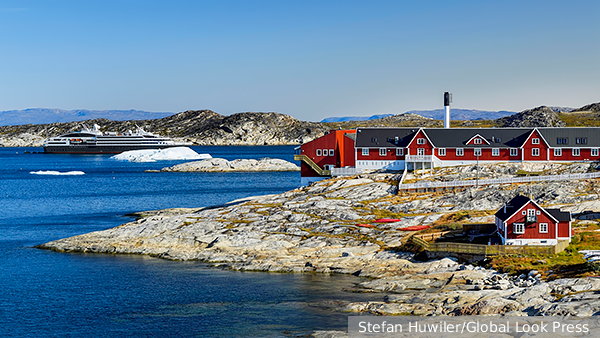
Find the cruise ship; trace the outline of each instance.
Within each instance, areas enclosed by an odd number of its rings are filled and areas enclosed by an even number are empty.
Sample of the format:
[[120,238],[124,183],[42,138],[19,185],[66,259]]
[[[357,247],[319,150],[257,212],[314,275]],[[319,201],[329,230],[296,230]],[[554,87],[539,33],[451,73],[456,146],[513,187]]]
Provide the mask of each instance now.
[[93,129],[89,129],[84,125],[82,130],[78,132],[73,132],[59,136],[50,138],[45,141],[43,147],[45,153],[91,154],[115,154],[131,150],[154,149],[159,149],[173,147],[184,147],[191,146],[191,143],[178,143],[167,137],[164,137],[145,131],[138,126],[135,132],[129,131],[126,133],[121,134],[114,132],[107,132],[103,133],[98,125],[94,125]]

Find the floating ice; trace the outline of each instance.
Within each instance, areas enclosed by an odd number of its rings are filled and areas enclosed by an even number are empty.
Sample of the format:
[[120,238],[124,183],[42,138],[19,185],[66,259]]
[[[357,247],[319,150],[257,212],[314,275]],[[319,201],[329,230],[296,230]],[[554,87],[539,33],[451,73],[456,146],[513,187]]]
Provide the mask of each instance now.
[[110,159],[123,161],[138,162],[153,162],[163,160],[195,160],[212,158],[212,156],[208,154],[199,154],[187,147],[175,147],[171,148],[159,149],[137,150],[127,151],[110,157]]
[[55,175],[59,176],[68,175],[84,175],[86,174],[82,171],[70,171],[66,172],[52,171],[33,171],[29,173],[31,174],[38,175]]

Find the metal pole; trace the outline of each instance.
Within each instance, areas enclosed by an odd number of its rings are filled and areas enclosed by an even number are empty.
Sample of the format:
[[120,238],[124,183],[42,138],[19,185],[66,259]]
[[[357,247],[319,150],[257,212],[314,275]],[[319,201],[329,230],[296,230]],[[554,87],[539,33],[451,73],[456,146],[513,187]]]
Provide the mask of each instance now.
[[478,165],[479,159],[479,155],[477,155],[477,159],[476,170],[477,173],[476,176],[477,174],[476,179],[476,187],[478,187],[478,183],[479,171]]

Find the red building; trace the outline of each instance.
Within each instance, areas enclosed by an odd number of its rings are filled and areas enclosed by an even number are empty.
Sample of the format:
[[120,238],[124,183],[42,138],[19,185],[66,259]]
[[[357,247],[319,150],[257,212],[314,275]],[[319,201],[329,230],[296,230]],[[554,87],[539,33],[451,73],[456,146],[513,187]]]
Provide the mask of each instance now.
[[295,149],[295,160],[301,160],[301,169],[302,185],[306,185],[319,180],[332,176],[331,172],[333,168],[341,169],[350,167],[355,168],[355,151],[354,147],[355,143],[356,130],[331,130],[323,136],[300,146]]
[[354,130],[336,130],[296,148],[297,160],[302,160],[302,171],[303,183],[331,176],[351,174],[373,169],[398,170],[441,167],[473,164],[477,163],[554,161],[560,162],[595,161],[600,159],[600,128],[590,127],[580,128],[571,127],[567,128],[399,128],[358,128]]
[[502,244],[509,245],[556,245],[558,241],[567,240],[571,240],[572,233],[571,228],[571,213],[562,211],[558,209],[545,209],[529,198],[518,194],[499,210],[495,214],[495,221],[498,233],[502,240]]

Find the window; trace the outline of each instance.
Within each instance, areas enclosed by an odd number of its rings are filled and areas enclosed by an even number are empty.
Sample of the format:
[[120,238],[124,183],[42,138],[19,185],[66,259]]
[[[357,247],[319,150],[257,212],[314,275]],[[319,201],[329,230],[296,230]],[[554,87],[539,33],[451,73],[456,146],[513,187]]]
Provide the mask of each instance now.
[[528,209],[527,211],[527,215],[530,216],[535,216],[536,214],[536,210],[534,209]]
[[377,142],[377,138],[375,137],[374,137],[370,140],[374,143]]
[[362,148],[362,155],[367,156],[369,155],[369,149],[367,148]]
[[526,215],[527,214],[526,210],[523,210],[522,213],[522,215]]
[[438,151],[438,155],[441,156],[446,156],[446,148],[439,148]]
[[481,156],[482,153],[481,148],[475,148],[474,151],[474,156]]
[[321,149],[317,149],[316,152],[316,156],[322,156],[322,152]]
[[580,156],[580,149],[578,148],[573,148],[572,151],[572,156]]
[[532,144],[539,144],[540,142],[539,143],[539,138],[533,138],[532,140]]
[[598,148],[594,148],[592,149],[591,150],[591,156],[597,156],[599,155],[599,151]]
[[418,148],[417,151],[417,155],[420,156],[424,156],[425,154],[425,149],[423,148]]
[[524,234],[525,232],[525,230],[524,223],[513,223],[513,232],[516,234]]
[[576,144],[587,144],[587,138],[583,137],[585,138],[576,138]]
[[329,156],[334,156],[335,154],[334,149],[329,149]]
[[532,148],[532,156],[539,156],[539,148]]
[[499,148],[493,148],[492,151],[492,156],[498,156],[500,155],[500,151]]
[[401,156],[405,155],[402,153],[404,153],[403,149],[404,150],[403,148],[396,148],[396,154],[397,156]]
[[555,148],[554,151],[554,156],[562,156],[562,149],[558,148]]
[[464,154],[464,149],[462,148],[457,148],[456,151],[456,156],[463,156]]
[[418,138],[417,140],[417,144],[421,145],[426,143],[425,139],[423,138]]
[[564,145],[568,144],[568,138],[564,138],[560,137],[562,138],[557,138],[557,144],[564,144]]
[[518,156],[518,149],[516,148],[511,148],[510,151],[510,156]]
[[548,224],[546,223],[539,223],[539,233],[548,233]]
[[482,144],[482,140],[480,138],[476,138],[475,140],[474,138],[474,144]]
[[387,156],[387,149],[385,148],[379,148],[379,155],[382,156]]

